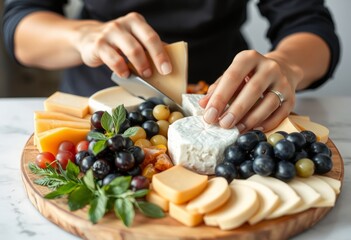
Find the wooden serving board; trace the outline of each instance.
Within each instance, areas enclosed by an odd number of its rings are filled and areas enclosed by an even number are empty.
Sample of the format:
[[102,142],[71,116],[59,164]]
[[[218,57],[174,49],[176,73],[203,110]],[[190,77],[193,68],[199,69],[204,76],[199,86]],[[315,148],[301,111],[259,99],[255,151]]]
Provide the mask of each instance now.
[[[28,163],[33,162],[38,152],[36,148],[33,144],[33,135],[25,145],[22,155],[21,164],[22,177],[26,191],[30,200],[43,216],[60,227],[67,231],[85,239],[141,239],[145,240],[170,239],[251,239],[286,239],[299,233],[311,227],[323,218],[332,208],[313,208],[297,214],[282,217],[272,220],[265,220],[253,226],[246,224],[236,229],[229,231],[223,231],[216,227],[210,227],[203,225],[193,228],[187,227],[168,216],[160,219],[152,219],[137,213],[134,222],[131,228],[126,227],[115,217],[113,213],[108,214],[97,224],[93,225],[88,219],[87,208],[73,212],[68,209],[66,198],[51,200],[44,199],[43,196],[49,192],[48,188],[34,184],[32,181],[38,177],[31,173],[28,168]],[[343,161],[336,147],[330,139],[327,144],[332,151],[334,166],[332,171],[327,174],[327,176],[343,181],[344,173]]]

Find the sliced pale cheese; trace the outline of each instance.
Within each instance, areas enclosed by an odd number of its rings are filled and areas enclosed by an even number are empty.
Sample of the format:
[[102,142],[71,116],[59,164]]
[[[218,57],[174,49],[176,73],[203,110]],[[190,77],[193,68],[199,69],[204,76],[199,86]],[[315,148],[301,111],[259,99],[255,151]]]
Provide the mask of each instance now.
[[88,113],[89,111],[88,102],[88,98],[71,94],[59,92],[56,92],[53,94],[44,101],[44,108],[46,111],[50,111],[63,113],[80,118],[84,118]]
[[272,177],[265,177],[258,175],[254,175],[247,179],[249,181],[253,181],[258,182],[265,185],[271,189],[274,193],[278,195],[280,202],[279,206],[271,213],[265,218],[267,219],[271,219],[275,218],[280,217],[286,214],[301,203],[301,199],[293,189],[286,183],[282,181]]
[[268,187],[265,185],[258,182],[250,181],[240,179],[236,179],[230,183],[235,187],[237,185],[244,185],[250,187],[255,190],[258,195],[260,206],[258,210],[248,221],[251,225],[255,224],[266,218],[275,208],[279,205],[280,201],[279,197]]
[[307,130],[311,131],[316,134],[318,142],[319,141],[325,143],[328,141],[329,133],[329,129],[326,127],[322,125],[308,120],[295,118],[290,120],[302,130]]
[[186,208],[186,204],[179,205],[174,203],[170,202],[169,207],[169,215],[173,218],[177,220],[187,226],[192,227],[193,227],[200,224],[203,220],[203,215],[199,213],[190,211],[189,212]]
[[341,186],[341,181],[330,177],[319,175],[313,175],[316,177],[321,179],[330,185],[337,195],[338,193],[339,195]]
[[278,131],[284,131],[288,133],[296,132],[300,132],[300,130],[288,117],[284,119],[277,127],[270,131],[265,133],[267,137],[274,133]]
[[171,202],[178,204],[182,204],[194,198],[200,194],[204,190],[207,185],[208,175],[201,175],[191,171],[183,167],[178,165],[160,173],[153,175],[152,180],[153,188],[158,194]]
[[67,127],[81,129],[90,129],[91,127],[90,122],[88,121],[67,121],[63,120],[47,119],[36,119],[34,122],[35,135],[36,134],[52,129],[62,127]]
[[291,121],[293,121],[295,119],[301,119],[307,121],[311,121],[310,117],[306,115],[290,115],[288,116]]
[[302,202],[298,206],[291,210],[288,214],[293,214],[301,212],[306,210],[312,207],[317,202],[321,199],[321,195],[318,193],[311,187],[305,183],[295,178],[295,179],[292,180],[288,182],[288,184],[291,188],[295,190],[295,191],[301,198]]
[[327,183],[321,179],[314,176],[311,176],[307,178],[296,178],[299,180],[305,183],[311,187],[317,192],[318,192],[321,196],[320,200],[315,203],[312,207],[330,207],[334,206],[336,199],[336,194],[334,190]]
[[123,104],[127,111],[132,111],[136,110],[137,106],[145,100],[134,96],[128,92],[124,88],[117,86],[113,87],[107,88],[99,91],[93,94],[89,99],[89,110],[91,114],[97,111],[106,111],[111,114],[112,110],[118,106]]
[[230,196],[230,191],[228,187],[228,182],[224,178],[220,177],[216,177],[209,180],[207,186],[202,193],[195,198],[189,201],[186,207],[187,211],[195,211],[201,214],[208,213],[220,207],[227,201]]
[[58,112],[46,111],[34,111],[34,120],[37,119],[47,119],[62,120],[66,121],[85,122],[89,122],[90,120],[90,115],[88,114],[87,113],[86,117],[82,118],[75,117],[70,115]]
[[219,226],[223,230],[228,230],[236,228],[242,225],[248,220],[255,214],[259,207],[259,200],[256,191],[251,188],[247,186],[241,185],[230,185],[231,195],[228,201],[220,208],[212,212],[205,215],[204,220],[205,224],[211,226]]
[[202,116],[204,113],[204,109],[200,106],[198,102],[204,95],[202,94],[182,94],[182,105],[183,111],[186,116]]
[[147,201],[155,204],[160,207],[163,211],[167,212],[169,209],[169,201],[166,199],[162,197],[153,190],[151,189],[147,195],[146,194],[146,199]]
[[176,121],[169,126],[168,133],[168,149],[170,157],[175,165],[181,165],[187,168],[202,174],[214,174],[215,168],[217,164],[223,161],[223,154],[226,147],[227,146],[235,142],[239,134],[238,128],[229,129],[225,129],[213,124],[208,124],[204,121],[202,116],[189,116]]
[[169,55],[172,66],[172,73],[165,75],[161,75],[157,70],[155,66],[153,66],[153,75],[149,78],[144,78],[145,80],[175,101],[180,105],[182,100],[182,94],[186,93],[187,83],[188,61],[188,51],[186,42],[177,42],[165,46],[165,49]]
[[88,129],[77,129],[65,127],[60,127],[62,128],[57,128],[42,132],[36,135],[35,134],[37,147],[40,153],[41,152],[50,152],[55,155],[56,155],[58,150],[59,144],[63,141],[68,140],[76,144],[80,141],[85,140],[87,135],[90,130]]

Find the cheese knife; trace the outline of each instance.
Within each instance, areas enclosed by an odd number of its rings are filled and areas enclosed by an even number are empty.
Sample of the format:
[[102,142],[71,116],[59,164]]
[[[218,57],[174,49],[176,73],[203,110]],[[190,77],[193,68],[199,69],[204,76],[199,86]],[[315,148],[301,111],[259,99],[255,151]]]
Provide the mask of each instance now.
[[140,77],[132,73],[128,78],[124,78],[120,77],[114,73],[113,73],[111,77],[111,80],[117,84],[122,87],[130,93],[135,96],[141,98],[145,100],[155,97],[160,99],[173,111],[178,111],[183,112],[183,111],[182,107],[165,94],[156,88]]

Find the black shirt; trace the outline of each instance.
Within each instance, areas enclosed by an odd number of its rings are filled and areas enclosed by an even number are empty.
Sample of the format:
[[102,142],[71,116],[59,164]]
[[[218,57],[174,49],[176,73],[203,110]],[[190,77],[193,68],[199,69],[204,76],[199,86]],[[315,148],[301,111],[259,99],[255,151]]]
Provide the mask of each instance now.
[[[172,43],[178,41],[188,41],[189,57],[189,70],[188,77],[190,84],[202,80],[212,83],[225,71],[237,53],[249,48],[241,33],[240,29],[246,18],[246,7],[248,0],[129,0],[84,0],[83,8],[80,15],[81,19],[93,19],[101,21],[108,21],[135,11],[144,16],[146,20],[156,31],[164,42]],[[271,23],[266,36],[271,40],[273,50],[281,39],[290,34],[298,32],[310,32],[318,35],[325,40],[331,51],[331,61],[328,72],[323,78],[313,84],[308,88],[315,88],[319,86],[332,76],[339,59],[340,51],[339,41],[335,32],[333,20],[328,10],[323,4],[323,0],[261,0],[257,5],[262,15]],[[63,0],[5,0],[5,6],[3,28],[6,48],[14,59],[14,33],[17,25],[22,18],[31,12],[43,10],[48,10],[63,14],[63,7],[67,2]],[[92,68],[82,65],[64,70],[61,91],[87,96],[101,89],[115,85],[110,79],[111,71],[105,65],[97,68]]]

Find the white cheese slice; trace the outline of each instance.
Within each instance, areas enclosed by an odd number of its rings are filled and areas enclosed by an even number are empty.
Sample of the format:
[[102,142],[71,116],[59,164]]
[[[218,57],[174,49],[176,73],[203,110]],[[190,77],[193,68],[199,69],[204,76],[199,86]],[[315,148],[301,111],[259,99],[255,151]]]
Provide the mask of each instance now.
[[112,110],[119,105],[123,104],[127,111],[132,111],[136,110],[137,106],[145,100],[134,96],[121,87],[116,86],[101,90],[93,94],[88,100],[89,108],[90,113],[92,114],[97,111],[106,111],[111,114]]
[[231,195],[228,201],[220,208],[212,212],[205,215],[204,220],[205,224],[211,226],[219,226],[223,230],[228,230],[233,229],[240,226],[253,216],[259,207],[259,202],[258,197],[256,191],[251,188],[247,186],[241,185],[230,185]]
[[288,182],[288,184],[291,188],[295,190],[295,191],[301,198],[302,202],[298,206],[291,210],[288,214],[293,214],[301,212],[306,210],[312,207],[315,203],[321,199],[321,195],[318,193],[311,187],[305,183],[295,178],[295,179],[292,180]]
[[330,177],[319,175],[313,175],[316,177],[321,179],[330,185],[330,187],[332,187],[336,194],[339,194],[340,192],[341,185],[341,181]]
[[181,165],[189,169],[202,174],[214,174],[214,171],[217,164],[223,161],[223,154],[226,147],[235,142],[238,136],[239,132],[237,128],[229,129],[225,129],[215,125],[208,124],[204,121],[202,116],[189,116],[176,121],[169,126],[168,135],[168,149],[170,157],[175,165]]
[[204,95],[202,94],[182,94],[182,107],[185,115],[188,116],[200,116],[204,114],[204,109],[200,106],[198,102]]
[[336,199],[336,194],[334,190],[324,181],[314,176],[311,176],[307,178],[296,178],[299,180],[305,183],[310,186],[317,192],[321,195],[321,199],[315,203],[312,207],[330,207],[334,206]]
[[249,181],[253,181],[261,183],[265,185],[270,188],[273,192],[277,194],[280,199],[280,203],[278,207],[270,214],[265,218],[267,219],[272,219],[280,217],[287,214],[289,212],[294,208],[300,204],[301,200],[301,199],[293,189],[286,183],[278,179],[271,177],[265,177],[258,175],[254,175],[247,179]]
[[258,182],[244,180],[242,179],[234,179],[236,180],[232,181],[230,185],[236,186],[237,185],[244,185],[250,187],[255,190],[258,195],[259,203],[260,201],[260,206],[256,213],[248,220],[249,224],[252,225],[257,223],[264,219],[267,216],[279,205],[280,201],[279,197],[268,187],[265,185]]
[[189,201],[186,207],[187,211],[195,211],[201,214],[208,213],[218,208],[223,205],[227,201],[230,196],[230,191],[228,186],[228,182],[222,177],[216,177],[209,180],[207,186],[203,192],[195,198]]

